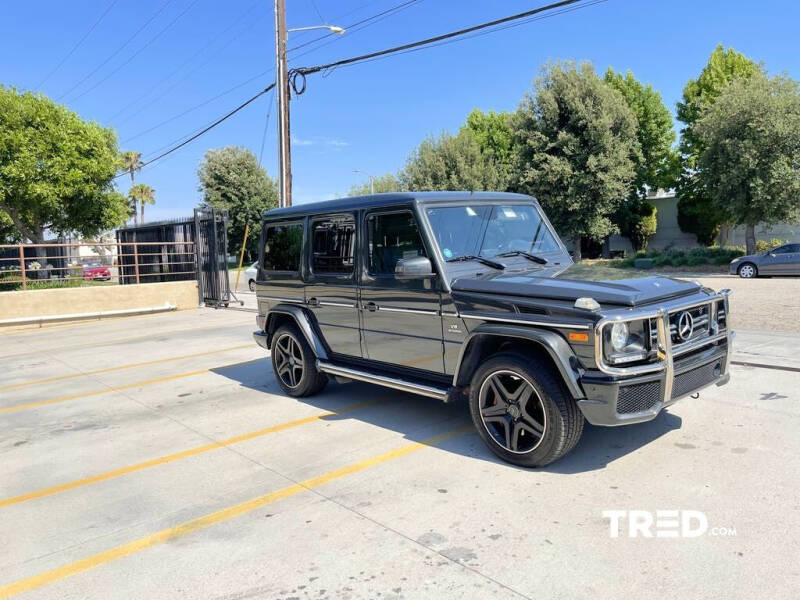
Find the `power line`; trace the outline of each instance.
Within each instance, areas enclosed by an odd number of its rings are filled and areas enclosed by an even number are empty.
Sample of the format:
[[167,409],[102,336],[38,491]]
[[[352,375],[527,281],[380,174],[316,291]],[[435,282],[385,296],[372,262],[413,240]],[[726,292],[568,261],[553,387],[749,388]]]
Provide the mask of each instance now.
[[[262,0],[256,0],[218,35],[202,46],[193,54],[169,74],[150,86],[146,92],[124,106],[108,119],[112,121],[132,107],[146,98],[163,84],[168,81],[201,54],[229,32],[241,21],[251,13],[254,8],[261,4]],[[168,93],[189,76],[203,66],[209,63],[212,59],[238,39],[241,34],[259,22],[263,16],[250,20],[246,26],[231,37],[220,47],[210,54],[205,60],[189,71],[182,77],[166,88],[151,100],[123,119],[122,123],[126,122],[143,111]]]
[[72,99],[73,103],[98,87],[126,66],[158,39],[179,20],[199,1],[193,0],[179,14],[135,52],[122,63],[115,68],[99,81]]
[[[363,27],[358,27],[364,24],[374,24],[370,21],[378,21],[413,4],[420,2],[422,0],[409,0],[397,5],[344,27],[348,33],[356,28],[363,29]],[[342,39],[340,35],[330,32],[291,48],[287,52],[291,52],[333,36],[336,36],[336,39]]]
[[41,87],[45,82],[49,80],[51,76],[57,72],[60,68],[74,53],[78,49],[91,33],[100,23],[118,2],[120,0],[112,0],[111,2],[105,10],[100,16],[90,27],[77,42],[61,60],[36,86],[37,89]]
[[[292,86],[298,94],[305,90],[304,79],[306,75],[343,66],[371,60],[392,54],[409,51],[441,42],[457,37],[480,31],[495,26],[510,23],[538,15],[542,18],[542,13],[578,4],[585,0],[564,0],[521,13],[430,38],[367,54],[349,58],[318,66],[295,69],[290,72]],[[219,119],[150,160],[143,163],[142,168],[172,153],[198,138],[235,114],[264,94],[275,88],[276,84],[272,83]],[[581,8],[597,4],[606,0],[594,0],[580,6]],[[302,78],[302,87],[298,88],[296,81],[297,77]],[[127,174],[120,173],[117,178]]]
[[126,47],[156,18],[161,14],[173,0],[166,0],[156,12],[146,21],[121,45],[111,54],[106,57],[101,63],[79,81],[74,84],[65,92],[55,99],[59,101],[85,82],[121,52]]
[[[270,69],[256,75],[237,85],[198,104],[129,137],[122,141],[123,144],[132,141],[208,104],[254,80],[274,70]],[[347,27],[348,31],[360,25],[356,31],[360,30],[388,17],[422,0],[408,0],[402,3],[356,22]],[[115,113],[110,119],[112,120],[148,95],[157,87],[181,69],[205,49],[207,44],[168,76],[157,83],[147,92]],[[160,93],[154,98],[126,117],[122,122],[126,122],[146,109],[177,86],[180,80]],[[237,38],[235,36],[189,73],[193,72],[209,61]],[[258,2],[252,5],[220,35],[223,35],[251,11]],[[290,51],[306,46],[334,34],[327,34],[316,39],[297,46]],[[346,14],[351,14],[368,5],[366,4]],[[298,56],[302,56],[320,47],[308,50]],[[328,44],[341,38],[337,35],[335,40],[331,40]],[[251,21],[247,29],[255,22]]]
[[562,0],[550,4],[520,13],[440,35],[395,47],[333,62],[323,65],[294,69],[294,74],[302,77],[306,75],[384,56],[439,42],[491,27],[515,21],[541,13],[581,2],[584,0]]
[[123,145],[138,138],[180,118],[236,90],[253,81],[266,75],[274,70],[273,67],[254,76],[243,82],[236,85],[196,105],[160,122],[153,126],[121,141]]
[[[274,82],[245,101],[195,134],[172,147],[153,158],[143,162],[141,168],[149,165],[167,156],[195,140],[240,111],[260,97],[275,88],[276,84]],[[126,173],[120,173],[115,178],[126,175]]]
[[259,155],[259,166],[262,166],[262,162],[265,144],[273,105],[272,98],[274,95],[274,90],[270,100],[263,133]]

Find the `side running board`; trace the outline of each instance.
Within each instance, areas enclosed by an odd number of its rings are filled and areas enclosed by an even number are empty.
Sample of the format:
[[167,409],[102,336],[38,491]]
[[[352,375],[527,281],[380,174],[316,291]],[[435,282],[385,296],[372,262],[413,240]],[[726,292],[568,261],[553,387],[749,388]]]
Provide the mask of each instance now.
[[327,362],[317,361],[317,366],[318,370],[335,376],[362,381],[391,388],[434,398],[444,401],[448,401],[449,389],[420,384],[388,376],[350,368],[332,364]]

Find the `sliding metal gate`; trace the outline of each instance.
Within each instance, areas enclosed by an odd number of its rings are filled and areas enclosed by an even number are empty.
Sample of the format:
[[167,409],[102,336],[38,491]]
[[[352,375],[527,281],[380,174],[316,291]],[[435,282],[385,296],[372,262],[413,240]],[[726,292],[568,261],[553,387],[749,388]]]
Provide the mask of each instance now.
[[201,303],[216,307],[222,306],[227,307],[231,299],[228,267],[226,226],[227,222],[227,211],[210,208],[196,208],[194,212],[196,244],[199,297]]

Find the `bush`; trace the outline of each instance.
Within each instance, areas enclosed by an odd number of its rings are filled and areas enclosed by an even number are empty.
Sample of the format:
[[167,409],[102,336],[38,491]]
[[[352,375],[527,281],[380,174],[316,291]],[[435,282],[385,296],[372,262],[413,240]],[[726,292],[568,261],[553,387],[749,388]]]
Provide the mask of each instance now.
[[766,253],[767,251],[779,246],[786,244],[788,240],[782,240],[777,238],[773,238],[769,240],[756,240],[756,253]]

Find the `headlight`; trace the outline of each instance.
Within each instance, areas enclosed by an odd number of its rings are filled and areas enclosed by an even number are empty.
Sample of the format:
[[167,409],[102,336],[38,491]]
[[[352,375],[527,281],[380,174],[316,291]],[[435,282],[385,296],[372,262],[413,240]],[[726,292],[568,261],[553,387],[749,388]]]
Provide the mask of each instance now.
[[740,258],[735,258],[730,262],[735,263],[740,261]]
[[612,346],[615,351],[622,351],[627,345],[629,334],[629,329],[627,323],[623,322],[617,322],[612,326],[611,333],[611,342]]
[[649,330],[647,321],[641,320],[617,322],[603,330],[603,347],[604,361],[608,364],[617,364],[628,363],[643,360],[647,357],[647,351],[646,341]]

